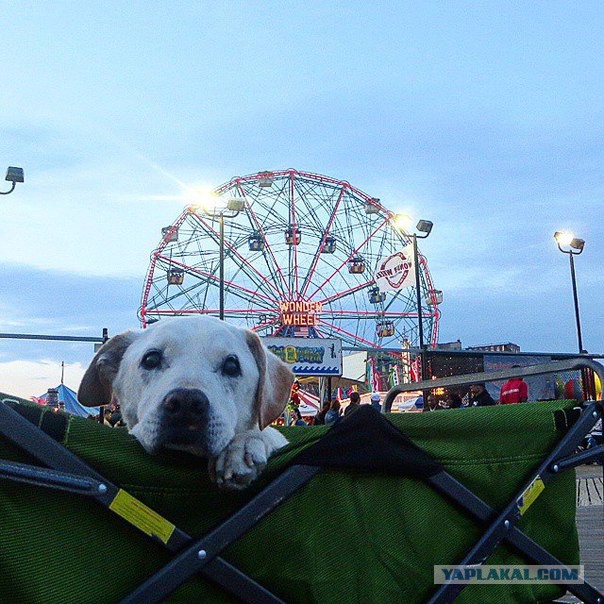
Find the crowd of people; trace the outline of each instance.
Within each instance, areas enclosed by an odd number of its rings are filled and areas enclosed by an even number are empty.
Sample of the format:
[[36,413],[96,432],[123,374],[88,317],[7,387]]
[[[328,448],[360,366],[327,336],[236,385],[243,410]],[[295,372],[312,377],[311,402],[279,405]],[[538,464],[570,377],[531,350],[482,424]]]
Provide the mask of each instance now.
[[491,406],[499,404],[514,404],[528,401],[528,384],[520,377],[516,377],[510,379],[504,383],[500,390],[499,401],[495,400],[488,391],[484,382],[478,382],[470,385],[468,394],[462,398],[460,394],[453,392],[448,393],[444,400],[440,401],[432,394],[428,395],[426,410],[431,411],[456,408],[469,407]]
[[[468,407],[491,406],[499,404],[514,404],[528,401],[528,385],[521,377],[511,379],[504,383],[500,390],[499,400],[495,400],[488,392],[485,383],[481,382],[471,384],[468,392],[463,398],[459,393],[452,391],[447,393],[445,398],[439,400],[432,394],[427,396],[425,408],[426,412],[448,409],[454,409]],[[351,392],[348,403],[343,409],[342,402],[336,398],[325,401],[321,409],[311,421],[304,420],[296,408],[291,422],[295,425],[333,425],[356,411],[361,405],[361,398],[358,392]],[[372,393],[370,400],[371,406],[381,411],[382,402],[380,394]]]
[[[321,409],[314,418],[313,425],[334,425],[344,418],[348,417],[359,409],[361,405],[361,398],[359,393],[355,391],[350,393],[348,405],[342,410],[342,405],[340,400],[335,398],[330,401],[325,401]],[[378,411],[381,411],[381,396],[377,393],[372,393],[370,400],[370,405]]]

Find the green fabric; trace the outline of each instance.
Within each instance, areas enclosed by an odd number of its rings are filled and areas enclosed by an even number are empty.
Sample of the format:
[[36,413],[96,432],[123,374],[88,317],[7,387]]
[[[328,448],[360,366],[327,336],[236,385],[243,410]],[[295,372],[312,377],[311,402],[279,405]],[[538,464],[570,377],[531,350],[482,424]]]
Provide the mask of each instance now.
[[[252,531],[225,551],[222,556],[288,602],[377,602],[422,602],[433,592],[433,564],[456,564],[484,530],[457,507],[418,480],[353,472],[324,471],[258,524]],[[100,604],[117,602],[170,559],[171,554],[93,500],[32,486],[0,481],[0,595],[10,604]],[[553,411],[572,405],[568,400],[415,414],[391,415],[387,418],[445,466],[449,472],[496,509],[507,504],[563,434],[554,428]],[[282,429],[291,444],[273,457],[262,479],[245,492],[220,492],[207,481],[205,461],[176,452],[150,458],[125,430],[107,428],[88,420],[71,417],[64,444],[114,482],[193,536],[201,536],[224,520],[281,471],[302,450],[326,434],[328,427]],[[522,518],[520,528],[568,565],[580,562],[575,521],[575,476],[571,470],[557,477]],[[565,591],[550,585],[492,586],[467,586],[457,602],[492,603],[550,601]],[[193,577],[168,600],[174,603],[235,601],[205,579]],[[529,563],[501,546],[486,563]],[[32,461],[9,443],[0,441],[0,457],[21,461]]]

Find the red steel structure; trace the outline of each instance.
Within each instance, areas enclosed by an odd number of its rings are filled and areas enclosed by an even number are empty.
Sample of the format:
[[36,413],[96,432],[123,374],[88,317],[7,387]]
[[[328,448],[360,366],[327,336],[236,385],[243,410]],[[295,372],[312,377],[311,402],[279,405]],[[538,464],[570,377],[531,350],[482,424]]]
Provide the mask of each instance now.
[[[224,217],[224,264],[225,318],[254,330],[261,335],[340,338],[346,346],[398,349],[405,340],[413,345],[418,343],[418,319],[416,291],[414,285],[396,291],[378,292],[374,278],[378,263],[411,243],[410,235],[394,226],[394,215],[376,199],[344,181],[318,174],[289,169],[235,177],[215,190],[218,198],[243,200],[244,208],[236,217]],[[194,314],[219,315],[219,278],[220,242],[218,217],[193,206],[186,208],[173,224],[163,229],[161,242],[153,252],[145,281],[139,315],[143,326],[167,316]],[[439,318],[438,291],[434,289],[426,258],[419,253],[423,332],[428,345],[437,343]]]

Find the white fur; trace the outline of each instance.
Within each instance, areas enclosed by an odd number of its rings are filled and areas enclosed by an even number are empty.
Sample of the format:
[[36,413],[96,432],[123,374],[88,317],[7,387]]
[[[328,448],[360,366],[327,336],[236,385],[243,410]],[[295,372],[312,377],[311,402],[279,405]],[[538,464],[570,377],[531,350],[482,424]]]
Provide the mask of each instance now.
[[[181,448],[208,458],[210,477],[218,484],[227,488],[244,488],[262,472],[271,453],[288,443],[274,428],[259,426],[259,413],[276,415],[263,419],[267,423],[272,421],[286,405],[293,376],[285,364],[259,345],[251,346],[250,341],[257,337],[249,332],[211,317],[165,318],[142,332],[125,332],[111,347],[111,340],[97,354],[80,386],[79,399],[85,404],[98,404],[99,388],[109,385],[113,396],[119,401],[123,417],[130,431],[150,453],[162,447]],[[174,388],[184,388],[204,392],[209,402],[206,425],[199,426],[199,442],[183,446],[163,440],[162,400]],[[141,360],[149,350],[159,350],[162,356],[162,366],[150,370],[141,366]],[[224,374],[221,369],[225,358],[236,354],[242,374],[235,377]],[[259,361],[267,367],[263,381],[259,369]],[[258,392],[259,384],[265,384],[265,392]]]

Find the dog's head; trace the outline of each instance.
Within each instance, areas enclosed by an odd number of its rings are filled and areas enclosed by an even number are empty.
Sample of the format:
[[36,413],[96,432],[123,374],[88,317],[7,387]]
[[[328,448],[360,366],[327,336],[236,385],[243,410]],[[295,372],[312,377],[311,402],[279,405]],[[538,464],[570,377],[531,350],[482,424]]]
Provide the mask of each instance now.
[[213,458],[231,441],[235,434],[258,426],[263,429],[281,414],[289,399],[293,375],[287,365],[263,347],[259,337],[253,332],[233,326],[212,317],[188,317],[163,320],[140,332],[127,332],[114,337],[101,347],[83,377],[78,393],[79,402],[88,406],[107,404],[113,399],[119,403],[129,430],[150,453],[163,447],[182,448]]

